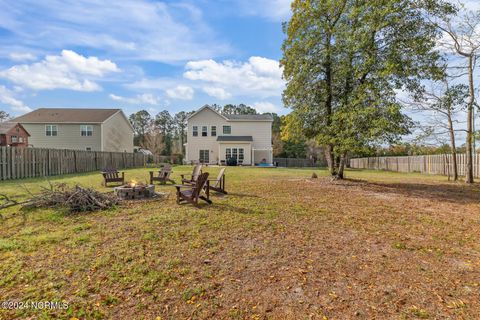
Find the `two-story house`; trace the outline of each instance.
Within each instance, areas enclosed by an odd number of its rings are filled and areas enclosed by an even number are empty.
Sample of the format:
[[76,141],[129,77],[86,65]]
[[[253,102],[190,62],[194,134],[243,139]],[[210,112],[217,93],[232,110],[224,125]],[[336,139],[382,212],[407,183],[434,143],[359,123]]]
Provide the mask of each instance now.
[[45,148],[68,149],[98,151],[121,152],[133,152],[133,145],[134,129],[121,109],[84,109],[62,108],[41,108],[11,120],[21,124],[30,134],[29,142],[30,146],[38,148]]
[[2,122],[0,125],[0,146],[23,147],[27,147],[29,143],[28,139],[30,135],[21,124],[14,122]]
[[196,162],[215,164],[224,164],[228,158],[235,158],[238,164],[248,165],[252,165],[260,163],[266,163],[271,164],[273,160],[272,153],[272,126],[273,118],[269,114],[259,115],[227,115],[221,114],[208,106],[204,106],[193,114],[188,118],[186,151],[186,155],[185,159],[187,163]]

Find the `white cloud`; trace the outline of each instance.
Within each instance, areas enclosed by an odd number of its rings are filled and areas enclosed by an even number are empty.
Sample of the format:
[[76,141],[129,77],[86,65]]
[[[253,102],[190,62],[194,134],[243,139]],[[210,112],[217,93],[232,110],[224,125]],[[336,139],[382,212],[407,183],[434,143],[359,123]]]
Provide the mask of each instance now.
[[96,57],[85,57],[69,50],[62,50],[61,55],[57,56],[50,55],[46,56],[44,60],[31,64],[16,65],[6,70],[0,72],[0,76],[7,79],[20,86],[35,90],[68,89],[78,91],[97,91],[102,88],[92,80],[103,76],[108,73],[119,72],[120,70],[117,65],[109,60],[101,60]]
[[[0,28],[5,29],[12,33],[17,46],[41,48],[46,51],[56,50],[76,46],[108,52],[110,56],[132,59],[150,60],[170,63],[171,62],[210,58],[231,52],[229,45],[217,39],[215,31],[206,24],[200,10],[191,4],[183,4],[176,1],[168,3],[159,1],[139,0],[105,1],[80,0],[72,1],[45,0],[39,1],[16,0],[3,5],[0,11]],[[0,38],[0,46],[13,46],[10,40]]]
[[281,112],[281,109],[274,104],[270,102],[255,102],[253,105],[253,106],[258,112],[263,113],[277,113]]
[[277,21],[285,21],[289,17],[291,12],[290,7],[292,0],[237,0],[240,8],[245,14],[258,16],[266,18],[270,20]]
[[213,60],[190,61],[186,65],[187,70],[184,74],[184,78],[194,81],[199,81],[203,83],[203,87],[214,85],[216,88],[220,88],[236,96],[240,95],[262,97],[262,98],[276,96],[280,96],[285,84],[282,78],[282,70],[279,65],[278,61],[261,57],[250,57],[248,62],[241,63],[227,60],[219,63]]
[[166,91],[167,96],[173,99],[188,100],[192,100],[193,98],[194,93],[194,89],[188,86],[183,85],[179,85],[174,88],[168,89]]
[[133,98],[129,98],[120,96],[114,94],[110,94],[109,97],[113,100],[123,102],[130,104],[141,104],[158,105],[159,101],[158,97],[152,94],[148,94],[144,93],[146,94],[140,94]]
[[15,98],[13,92],[5,87],[5,86],[0,85],[0,102],[5,104],[11,107],[11,108],[14,112],[23,114],[24,113],[31,112],[32,110],[31,108],[26,105],[21,101]]
[[204,87],[203,90],[206,93],[210,96],[218,99],[223,100],[231,98],[232,95],[224,89],[223,88],[215,87]]
[[37,59],[38,58],[34,55],[30,53],[23,53],[13,52],[9,54],[9,59],[13,61],[32,61]]

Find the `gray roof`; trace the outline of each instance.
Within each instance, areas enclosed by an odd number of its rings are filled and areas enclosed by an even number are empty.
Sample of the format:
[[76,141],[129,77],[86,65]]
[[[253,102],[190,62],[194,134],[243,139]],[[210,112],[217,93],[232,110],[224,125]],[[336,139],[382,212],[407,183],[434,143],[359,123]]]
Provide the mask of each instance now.
[[67,108],[40,108],[24,115],[17,117],[12,121],[23,123],[102,123],[119,111],[121,109],[93,109],[85,108],[81,109]]
[[8,133],[11,129],[15,127],[17,123],[13,122],[1,122],[0,125],[0,134],[4,134]]
[[230,120],[247,120],[266,121],[273,121],[273,119],[271,115],[269,114],[254,114],[256,115],[248,114],[245,115],[241,114],[223,114],[224,116]]
[[218,136],[217,139],[217,141],[253,141],[253,140],[252,136]]

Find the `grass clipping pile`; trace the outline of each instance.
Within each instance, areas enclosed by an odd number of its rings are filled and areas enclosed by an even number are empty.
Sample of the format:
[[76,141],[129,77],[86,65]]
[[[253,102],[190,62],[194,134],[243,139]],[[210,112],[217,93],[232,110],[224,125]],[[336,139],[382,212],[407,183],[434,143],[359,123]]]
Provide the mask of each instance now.
[[85,188],[79,185],[75,185],[74,187],[70,187],[65,184],[57,184],[53,185],[50,185],[50,189],[44,188],[41,193],[33,196],[28,202],[24,204],[23,208],[41,208],[62,207],[66,208],[71,212],[85,212],[108,209],[118,204],[120,200],[112,193],[103,193],[91,188]]

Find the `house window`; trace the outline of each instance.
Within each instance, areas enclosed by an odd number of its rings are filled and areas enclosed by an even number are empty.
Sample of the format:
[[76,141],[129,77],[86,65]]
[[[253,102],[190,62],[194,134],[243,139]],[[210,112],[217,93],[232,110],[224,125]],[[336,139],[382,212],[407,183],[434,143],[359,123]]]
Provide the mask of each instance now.
[[206,126],[202,126],[202,136],[204,137],[208,136],[208,127]]
[[216,136],[216,126],[211,126],[211,136]]
[[226,148],[226,160],[230,159],[232,156],[231,148]]
[[233,157],[236,161],[238,159],[238,155],[237,150],[239,149],[235,148],[232,148],[232,159]]
[[86,147],[86,151],[91,151],[92,150],[91,147]]
[[11,143],[17,143],[18,141],[18,137],[13,135],[11,137]]
[[23,143],[24,141],[23,137],[19,137],[18,139],[19,143]]
[[243,161],[244,159],[244,150],[243,148],[239,148],[238,151],[238,159],[239,161]]
[[196,137],[197,135],[198,137],[198,126],[193,126],[192,135]]
[[199,161],[202,163],[209,163],[209,150],[199,150]]
[[223,134],[231,134],[231,126],[223,126]]
[[92,136],[93,134],[93,126],[91,125],[82,125],[80,126],[81,136]]
[[58,132],[57,125],[46,125],[46,136],[57,136]]

